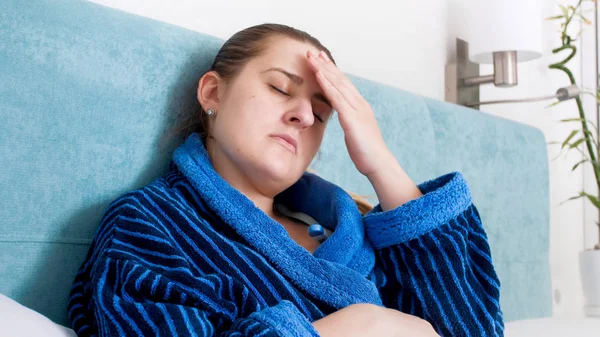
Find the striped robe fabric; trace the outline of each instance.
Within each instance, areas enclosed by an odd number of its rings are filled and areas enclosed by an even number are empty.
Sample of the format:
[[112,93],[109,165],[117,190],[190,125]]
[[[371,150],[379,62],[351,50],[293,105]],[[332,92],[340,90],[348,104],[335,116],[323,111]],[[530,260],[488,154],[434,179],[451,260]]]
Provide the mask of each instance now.
[[440,336],[503,336],[504,324],[499,302],[500,282],[495,272],[485,231],[465,180],[460,172],[449,173],[417,185],[424,195],[392,210],[382,211],[379,205],[365,215],[361,215],[351,197],[339,187],[311,173],[305,173],[299,181],[276,197],[276,201],[294,210],[308,214],[334,233],[312,254],[294,242],[283,227],[255,206],[253,202],[232,187],[213,170],[199,134],[193,133],[175,152],[167,173],[148,185],[120,196],[109,205],[95,234],[91,247],[74,281],[68,304],[68,314],[72,327],[79,336],[319,336],[311,323],[354,303],[371,303],[420,317],[430,322]]

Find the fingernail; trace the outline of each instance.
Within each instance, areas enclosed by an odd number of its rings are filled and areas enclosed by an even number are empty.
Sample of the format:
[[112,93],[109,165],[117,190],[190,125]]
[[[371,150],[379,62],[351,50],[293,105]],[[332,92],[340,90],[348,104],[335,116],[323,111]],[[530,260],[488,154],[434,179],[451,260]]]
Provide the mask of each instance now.
[[330,60],[326,53],[324,51],[320,51],[320,53],[327,62],[330,62]]

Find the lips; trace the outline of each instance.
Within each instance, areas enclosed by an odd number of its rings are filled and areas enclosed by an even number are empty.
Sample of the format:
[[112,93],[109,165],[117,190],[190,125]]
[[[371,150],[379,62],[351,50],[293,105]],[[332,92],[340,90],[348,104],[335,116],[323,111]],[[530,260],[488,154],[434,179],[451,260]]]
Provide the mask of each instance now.
[[291,152],[295,154],[297,149],[297,143],[295,139],[291,136],[286,134],[274,134],[276,135],[271,135],[284,146],[290,150]]

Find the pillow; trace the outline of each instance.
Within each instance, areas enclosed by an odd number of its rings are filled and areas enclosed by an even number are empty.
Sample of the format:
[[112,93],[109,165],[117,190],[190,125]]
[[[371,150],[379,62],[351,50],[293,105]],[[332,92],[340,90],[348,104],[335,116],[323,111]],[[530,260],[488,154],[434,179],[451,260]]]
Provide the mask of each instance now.
[[23,337],[37,336],[42,337],[76,337],[75,331],[55,323],[46,317],[33,310],[26,307],[4,295],[0,294],[0,336]]

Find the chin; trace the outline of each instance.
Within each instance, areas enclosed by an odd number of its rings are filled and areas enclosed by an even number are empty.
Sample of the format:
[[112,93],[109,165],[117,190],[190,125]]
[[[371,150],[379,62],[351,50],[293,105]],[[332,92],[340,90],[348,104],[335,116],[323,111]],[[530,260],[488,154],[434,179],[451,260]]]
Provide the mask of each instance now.
[[264,173],[265,178],[272,180],[274,182],[285,185],[291,185],[300,178],[303,172],[297,163],[290,161],[289,158],[281,158],[281,156],[273,156],[264,162],[265,164],[261,169]]

